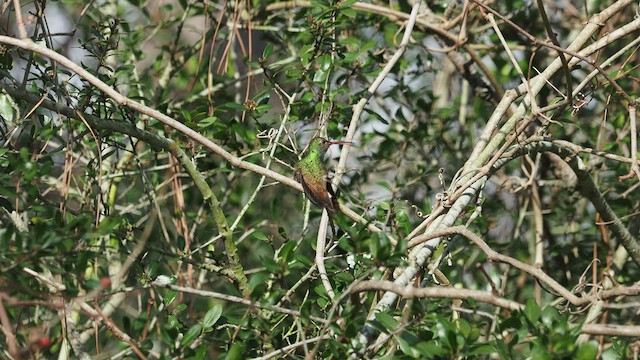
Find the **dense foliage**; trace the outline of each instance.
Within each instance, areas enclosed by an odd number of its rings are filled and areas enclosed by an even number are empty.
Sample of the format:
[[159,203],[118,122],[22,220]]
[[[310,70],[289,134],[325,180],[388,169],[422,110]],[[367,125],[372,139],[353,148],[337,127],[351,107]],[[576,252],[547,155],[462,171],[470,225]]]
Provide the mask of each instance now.
[[[45,2],[5,2],[0,20],[0,349],[7,358],[159,358],[163,359],[254,358],[553,358],[624,358],[638,352],[640,273],[640,169],[637,158],[637,114],[640,19],[633,1],[598,2],[448,1],[421,2],[291,1]],[[329,230],[325,212],[307,201],[291,174],[310,139],[318,135],[353,143],[332,147],[326,161],[342,207],[332,216],[338,234]]]

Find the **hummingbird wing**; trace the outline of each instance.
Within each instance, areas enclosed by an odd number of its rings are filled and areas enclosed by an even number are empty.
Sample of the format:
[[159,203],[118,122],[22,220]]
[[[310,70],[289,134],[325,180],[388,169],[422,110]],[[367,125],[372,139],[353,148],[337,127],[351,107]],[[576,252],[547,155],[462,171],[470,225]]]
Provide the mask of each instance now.
[[330,212],[334,212],[337,208],[337,200],[334,193],[333,195],[333,190],[328,181],[312,182],[306,181],[300,169],[296,169],[294,172],[294,179],[299,182],[302,186],[306,196],[312,203],[326,209]]
[[302,184],[303,180],[303,178],[302,171],[298,168],[296,167],[294,170],[293,176],[296,181]]
[[336,194],[333,189],[333,186],[331,182],[327,176],[326,183],[326,187],[328,191],[330,199],[331,205],[331,209],[327,208],[329,211],[333,211],[334,212],[339,208],[338,199],[337,195]]

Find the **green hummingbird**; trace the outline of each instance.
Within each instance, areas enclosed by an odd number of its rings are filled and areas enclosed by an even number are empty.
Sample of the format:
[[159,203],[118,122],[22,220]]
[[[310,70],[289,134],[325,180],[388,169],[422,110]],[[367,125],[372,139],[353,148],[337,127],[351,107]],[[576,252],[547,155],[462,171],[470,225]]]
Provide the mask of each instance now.
[[294,179],[302,185],[306,197],[314,204],[327,210],[330,215],[336,212],[339,207],[338,201],[328,177],[328,173],[325,165],[323,161],[324,156],[330,145],[337,144],[350,144],[350,142],[338,141],[330,141],[319,136],[312,139],[305,154],[295,166],[294,175]]

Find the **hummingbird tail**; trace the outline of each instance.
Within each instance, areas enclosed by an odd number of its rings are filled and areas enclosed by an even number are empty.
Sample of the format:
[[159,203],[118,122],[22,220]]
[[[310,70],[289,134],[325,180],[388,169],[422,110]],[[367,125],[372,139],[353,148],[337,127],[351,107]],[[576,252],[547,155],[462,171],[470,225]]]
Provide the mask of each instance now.
[[333,217],[329,211],[327,211],[328,216],[329,220],[329,225],[331,229],[332,237],[333,240],[336,240],[336,231],[337,233],[333,219]]

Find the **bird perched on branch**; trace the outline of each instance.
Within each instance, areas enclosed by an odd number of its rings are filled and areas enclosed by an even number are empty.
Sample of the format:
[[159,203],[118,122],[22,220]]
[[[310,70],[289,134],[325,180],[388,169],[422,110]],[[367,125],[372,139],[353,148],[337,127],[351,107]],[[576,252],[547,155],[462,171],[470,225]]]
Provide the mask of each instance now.
[[323,161],[324,156],[330,145],[339,144],[350,144],[350,142],[338,141],[330,141],[321,137],[314,137],[309,144],[307,151],[295,166],[294,175],[294,179],[302,185],[306,197],[314,204],[327,210],[333,231],[334,229],[332,216],[339,208],[337,197],[329,180],[327,169]]

